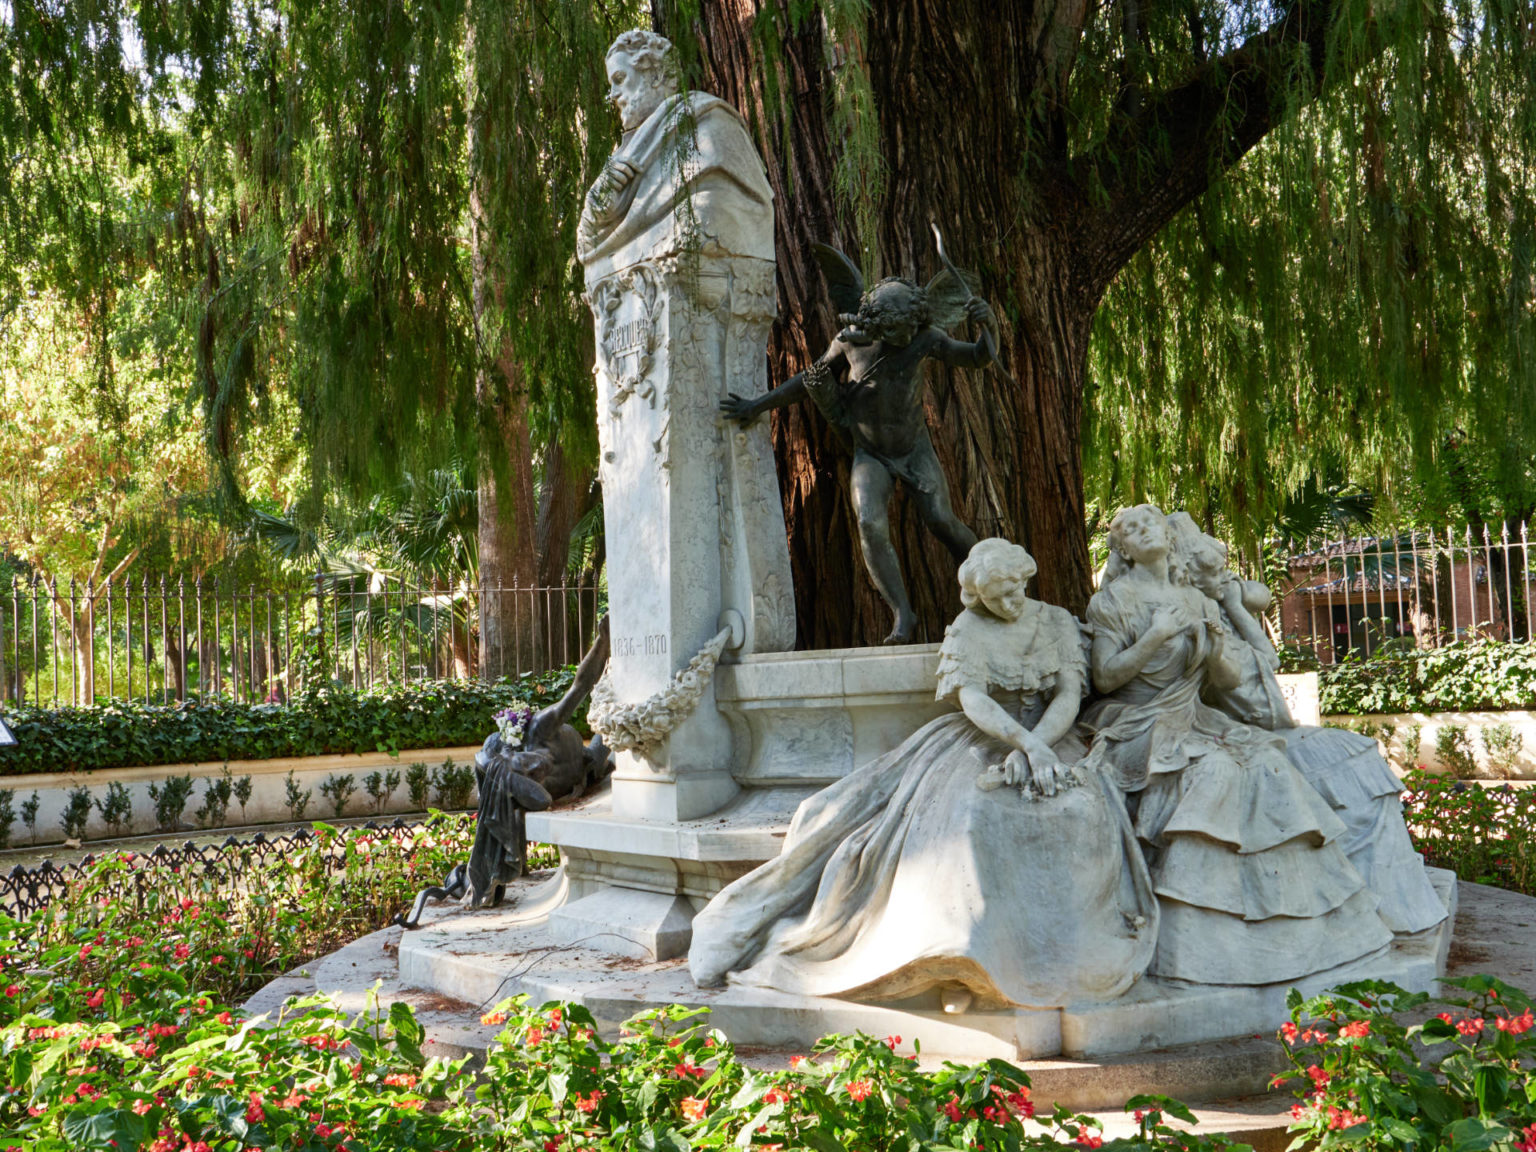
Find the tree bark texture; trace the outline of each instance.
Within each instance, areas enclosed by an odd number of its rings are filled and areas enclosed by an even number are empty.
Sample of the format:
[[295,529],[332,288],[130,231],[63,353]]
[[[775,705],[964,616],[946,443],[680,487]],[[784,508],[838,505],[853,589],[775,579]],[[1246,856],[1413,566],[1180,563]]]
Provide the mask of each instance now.
[[[940,224],[951,258],[982,277],[981,291],[999,313],[1002,362],[1017,384],[998,370],[960,371],[929,363],[926,409],[930,430],[958,515],[982,537],[999,535],[1027,544],[1040,564],[1034,595],[1081,612],[1090,589],[1079,437],[1086,344],[1094,303],[1080,291],[1073,267],[1072,198],[1024,195],[1023,113],[1036,55],[1019,44],[1024,35],[990,4],[905,0],[872,6],[865,51],[879,109],[887,188],[877,241],[883,269],[925,282],[941,270],[929,221]],[[750,0],[718,0],[704,8],[708,88],[745,110],[754,123],[776,195],[780,317],[770,340],[771,377],[777,385],[822,352],[837,330],[824,282],[809,249],[814,240],[858,251],[834,195],[834,151],[826,115],[831,80],[819,21],[786,39],[783,64],[792,120],[787,132],[769,123],[757,77],[751,27],[760,5]],[[794,572],[802,649],[877,643],[891,625],[890,613],[865,574],[848,489],[848,459],[810,404],[776,413],[775,440]],[[955,564],[899,489],[892,506],[892,529],[921,628],[919,639],[937,640],[960,607]]]
[[[1071,154],[1069,84],[1087,21],[1113,20],[1115,5],[1090,7],[1086,0],[883,0],[870,6],[861,38],[836,45],[840,60],[862,60],[873,90],[885,184],[875,239],[884,272],[927,281],[940,269],[930,225],[941,227],[952,259],[980,277],[980,292],[999,314],[1001,367],[975,373],[929,364],[926,417],[958,514],[981,536],[1002,536],[1028,546],[1039,564],[1033,595],[1082,614],[1092,587],[1080,441],[1089,337],[1095,311],[1116,273],[1178,213],[1297,106],[1336,78],[1325,67],[1335,0],[1299,0],[1278,10],[1275,22],[1217,58],[1196,50],[1168,88],[1143,92],[1138,69],[1124,61],[1102,140]],[[780,320],[770,341],[771,379],[779,384],[822,352],[834,331],[824,283],[808,252],[813,240],[856,251],[832,189],[840,141],[831,139],[828,107],[836,75],[829,70],[820,20],[809,19],[784,39],[780,69],[790,104],[787,126],[764,109],[761,53],[752,29],[766,7],[788,29],[784,0],[706,0],[700,17],[706,87],[744,110],[753,122],[777,198]],[[864,572],[849,502],[847,463],[818,414],[803,406],[776,414],[775,435],[804,649],[876,642],[891,620]],[[954,564],[898,490],[892,509],[892,528],[924,639],[935,640],[958,608]],[[1112,32],[1129,59],[1142,52],[1133,19]],[[1311,86],[1296,84],[1298,62],[1311,70]]]
[[[479,608],[481,678],[492,679],[534,669],[538,650],[534,611],[536,566],[534,485],[531,441],[525,397],[517,364],[505,355],[481,375],[482,458],[477,469],[479,578],[482,590]],[[506,453],[500,465],[490,457],[491,452]]]

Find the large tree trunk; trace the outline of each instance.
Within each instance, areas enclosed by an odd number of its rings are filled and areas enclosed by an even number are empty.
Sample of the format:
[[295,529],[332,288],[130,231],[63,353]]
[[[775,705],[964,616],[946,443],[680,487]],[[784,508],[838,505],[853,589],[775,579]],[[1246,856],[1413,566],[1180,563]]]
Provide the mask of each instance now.
[[[470,94],[469,166],[471,187],[469,231],[476,326],[482,340],[501,351],[493,364],[481,367],[476,383],[480,456],[477,469],[478,504],[479,620],[479,672],[486,680],[535,669],[537,644],[531,589],[536,573],[536,523],[532,447],[522,366],[513,355],[499,321],[503,314],[500,269],[506,262],[497,247],[505,239],[486,226],[483,191],[488,181],[516,178],[495,165],[484,144],[486,110],[479,106],[478,87],[472,82]],[[473,19],[466,50],[471,78],[478,77]]]
[[[1023,186],[1031,62],[1038,59],[999,10],[988,4],[903,0],[873,6],[864,45],[879,112],[888,181],[877,240],[883,270],[927,281],[940,269],[929,221],[940,224],[952,259],[981,275],[983,293],[999,314],[1005,370],[957,371],[930,363],[926,415],[958,515],[982,537],[1000,535],[1027,545],[1040,564],[1034,595],[1081,613],[1092,586],[1084,512],[1080,433],[1087,337],[1098,294],[1081,287],[1072,227],[1079,199],[1074,189]],[[812,240],[858,251],[833,197],[834,153],[825,118],[830,80],[820,22],[812,22],[785,42],[783,85],[792,100],[790,130],[767,129],[751,26],[761,5],[753,0],[717,0],[704,6],[705,85],[753,118],[776,195],[780,317],[770,341],[771,374],[777,385],[824,350],[835,330],[824,282],[808,251]],[[877,643],[892,619],[864,571],[848,490],[848,461],[814,408],[804,405],[780,413],[774,429],[804,649]],[[936,641],[959,608],[955,563],[899,491],[892,506],[892,527],[923,638]]]
[[[495,369],[503,378],[494,381],[489,370],[481,375],[482,456],[478,469],[478,545],[480,585],[480,675],[491,680],[532,670],[539,661],[532,592],[536,573],[535,512],[531,443],[525,400],[517,367],[511,360],[502,357]],[[506,452],[506,458],[499,469],[490,453]]]

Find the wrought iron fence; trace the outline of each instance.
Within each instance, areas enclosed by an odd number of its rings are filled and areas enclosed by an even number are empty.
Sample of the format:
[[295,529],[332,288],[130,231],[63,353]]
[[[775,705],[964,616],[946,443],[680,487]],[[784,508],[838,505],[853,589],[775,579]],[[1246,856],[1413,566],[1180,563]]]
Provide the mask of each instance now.
[[[165,872],[210,882],[216,887],[236,885],[251,868],[264,866],[270,860],[289,860],[300,850],[315,847],[317,836],[305,828],[290,835],[268,838],[263,832],[242,840],[232,836],[218,844],[198,845],[189,840],[178,847],[161,844],[146,853],[115,852],[131,866],[106,877],[105,894],[111,897],[142,900],[146,887]],[[59,866],[48,860],[34,866],[16,865],[9,873],[0,875],[0,911],[18,919],[47,908],[96,864],[98,857],[90,854],[79,861]],[[389,824],[366,823],[362,830],[405,845],[414,839],[426,823],[397,819]],[[317,864],[328,875],[345,870],[345,853],[339,849],[317,855]]]
[[[578,662],[607,603],[603,585],[521,586],[430,586],[391,576],[318,574],[310,586],[280,588],[218,579],[130,576],[96,585],[32,577],[0,587],[0,702],[79,706],[121,700],[168,703],[194,698],[225,697],[248,702],[277,702],[318,682],[363,689],[382,685],[540,672]],[[494,652],[483,652],[485,637],[495,637]]]
[[1533,639],[1531,558],[1528,525],[1523,521],[1473,527],[1395,531],[1303,545],[1286,556],[1284,571],[1274,583],[1276,603],[1271,613],[1285,642],[1312,653],[1323,664],[1404,647],[1434,648],[1455,640],[1490,638],[1527,642]]

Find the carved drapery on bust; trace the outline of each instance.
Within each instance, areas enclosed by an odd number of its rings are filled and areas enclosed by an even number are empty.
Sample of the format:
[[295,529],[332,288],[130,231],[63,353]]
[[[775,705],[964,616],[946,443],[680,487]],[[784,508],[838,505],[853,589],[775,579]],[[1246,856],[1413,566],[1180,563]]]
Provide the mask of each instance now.
[[772,192],[742,117],[726,102],[702,92],[668,95],[640,125],[625,134],[593,192],[608,186],[608,173],[635,173],[606,196],[589,194],[578,231],[578,252],[590,283],[638,261],[681,250],[774,261]]
[[767,389],[765,345],[775,303],[772,192],[743,120],[731,106],[705,93],[678,94],[670,65],[671,44],[653,33],[637,30],[620,35],[606,56],[610,95],[626,132],[585,199],[577,242],[596,329],[596,382],[614,654],[596,708],[636,739],[621,738],[613,808],[622,816],[686,819],[716,810],[735,794],[733,732],[716,708],[708,678],[694,678],[686,710],[668,705],[666,726],[639,722],[672,698],[690,660],[714,643],[727,617],[740,622],[728,657],[793,648],[795,623],[786,534],[767,430],[742,431],[720,419],[718,406],[729,390],[759,395]]

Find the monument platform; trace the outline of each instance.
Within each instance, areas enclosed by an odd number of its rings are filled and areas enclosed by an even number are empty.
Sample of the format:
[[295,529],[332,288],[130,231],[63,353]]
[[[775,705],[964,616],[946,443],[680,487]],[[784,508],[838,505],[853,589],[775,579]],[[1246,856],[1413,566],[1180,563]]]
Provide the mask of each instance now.
[[[1271,1026],[1237,1038],[1151,1049],[1137,1054],[1089,1058],[1055,1057],[1016,1061],[1031,1077],[1036,1101],[1044,1111],[1054,1104],[1100,1116],[1107,1138],[1134,1130],[1119,1107],[1134,1095],[1156,1091],[1191,1104],[1199,1118],[1198,1132],[1225,1132],[1260,1149],[1284,1149],[1290,1140],[1285,1131],[1292,1098],[1287,1091],[1265,1091],[1270,1077],[1287,1063]],[[449,1058],[483,1053],[500,1029],[479,1024],[479,1015],[511,990],[508,983],[487,999],[468,1002],[402,985],[397,953],[403,943],[414,950],[413,934],[393,928],[376,932],[300,970],[273,981],[246,1004],[248,1011],[276,1013],[287,997],[324,992],[346,1010],[362,1012],[376,983],[381,1007],[398,1000],[412,1005],[427,1030],[426,1053]],[[1458,884],[1459,899],[1445,976],[1488,973],[1522,988],[1536,989],[1536,898],[1481,885]],[[465,913],[456,906],[436,906],[423,917],[429,926],[454,924],[453,940],[468,944],[461,959],[467,968],[479,967],[487,953],[470,929],[512,912]],[[618,989],[633,982],[651,982],[651,973],[682,970],[679,963],[652,965],[606,957],[610,989],[603,1013],[623,1013],[627,996]],[[499,975],[557,983],[568,979],[569,949],[554,949],[522,956]],[[805,1047],[748,1047],[743,1043],[737,1055],[750,1065],[776,1068]],[[522,906],[531,910],[531,894],[550,894],[548,875],[519,884]],[[868,1013],[850,1022],[883,1037],[891,1019]],[[937,1064],[942,1057],[924,1042],[923,1064]],[[902,1030],[903,1048],[910,1051],[913,1035]],[[1434,873],[1438,889],[1445,891],[1445,873]]]
[[[574,806],[526,816],[529,839],[559,846],[565,865],[564,906],[550,910],[546,930],[552,944],[600,939],[602,950],[632,959],[667,960],[687,954],[693,915],[726,885],[777,855],[798,806],[807,796],[894,748],[929,720],[953,710],[953,705],[934,699],[938,644],[899,647],[869,647],[801,653],[759,653],[725,661],[716,668],[711,691],[730,732],[730,793],[723,805],[691,819],[677,819],[674,804],[655,811],[632,800],[635,781],[616,777],[613,787]],[[671,787],[686,790],[688,779],[681,776]]]
[[583,1003],[603,1024],[614,1026],[645,1009],[675,1004],[710,1008],[714,1023],[741,1046],[804,1050],[825,1033],[859,1031],[920,1041],[923,1052],[956,1059],[1093,1059],[1273,1032],[1288,1016],[1284,1001],[1291,986],[1309,996],[1346,981],[1367,978],[1389,980],[1409,989],[1430,991],[1445,968],[1456,911],[1455,875],[1435,868],[1431,876],[1451,915],[1433,930],[1396,940],[1384,953],[1290,983],[1253,987],[1195,985],[1145,978],[1116,1001],[1051,1009],[944,1013],[935,994],[899,1002],[873,1003],[795,995],[754,987],[696,988],[682,958],[645,958],[615,952],[608,926],[595,918],[584,926],[570,914],[581,902],[567,904],[569,881],[562,871],[537,884],[521,885],[500,910],[439,912],[399,941],[398,977],[402,986],[473,1004],[486,1004],[523,992],[535,1001],[568,1000]]

